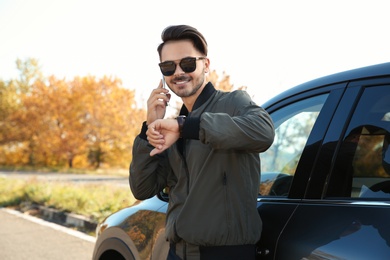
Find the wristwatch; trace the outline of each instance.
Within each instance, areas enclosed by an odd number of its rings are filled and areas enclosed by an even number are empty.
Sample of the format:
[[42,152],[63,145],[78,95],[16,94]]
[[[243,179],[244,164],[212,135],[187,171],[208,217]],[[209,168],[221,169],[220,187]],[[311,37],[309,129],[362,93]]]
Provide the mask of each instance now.
[[182,115],[180,117],[179,115],[176,119],[178,123],[179,128],[180,138],[182,137],[182,132],[183,128],[186,118],[186,116]]

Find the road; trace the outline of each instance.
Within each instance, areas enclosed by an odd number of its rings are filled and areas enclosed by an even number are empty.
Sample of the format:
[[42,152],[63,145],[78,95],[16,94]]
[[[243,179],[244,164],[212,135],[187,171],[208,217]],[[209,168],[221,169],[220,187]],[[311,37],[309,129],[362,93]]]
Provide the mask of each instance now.
[[59,260],[91,260],[95,238],[80,232],[69,229],[31,216],[25,215],[19,212],[3,208],[0,208],[0,259],[5,260],[40,260],[44,259]]
[[44,181],[63,182],[71,182],[75,184],[92,183],[109,183],[129,188],[128,176],[117,176],[101,175],[79,174],[55,173],[49,173],[24,172],[4,171],[0,170],[0,177],[8,178],[25,179],[23,180],[35,179]]

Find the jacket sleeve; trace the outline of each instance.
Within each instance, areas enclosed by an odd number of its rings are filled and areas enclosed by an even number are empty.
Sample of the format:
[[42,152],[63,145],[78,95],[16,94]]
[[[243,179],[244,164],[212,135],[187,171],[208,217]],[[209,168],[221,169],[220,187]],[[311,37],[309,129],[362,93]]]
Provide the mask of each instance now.
[[275,133],[273,123],[271,117],[264,109],[253,102],[247,92],[240,90],[236,90],[220,100],[220,112],[213,113],[207,112],[203,113],[200,118],[200,123],[199,138],[201,142],[209,144],[215,149],[231,149],[242,150],[246,152],[253,152],[258,153],[266,151],[273,143]]
[[152,197],[162,190],[167,186],[167,176],[171,171],[168,160],[167,160],[164,152],[160,154],[153,156],[149,154],[154,147],[149,144],[144,133],[147,128],[146,123],[144,123],[141,133],[134,139],[132,154],[132,160],[130,167],[129,181],[131,190],[135,198],[141,200],[147,199]]

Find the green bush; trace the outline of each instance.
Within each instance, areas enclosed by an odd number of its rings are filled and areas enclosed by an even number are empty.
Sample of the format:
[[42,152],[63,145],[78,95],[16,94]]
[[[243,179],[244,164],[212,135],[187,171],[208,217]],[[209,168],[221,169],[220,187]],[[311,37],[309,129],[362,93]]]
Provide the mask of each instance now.
[[13,179],[0,178],[0,188],[1,192],[0,201],[0,206],[4,207],[8,207],[12,206],[17,207],[22,204],[29,203],[41,205],[52,208],[85,216],[94,221],[99,222],[112,213],[122,208],[127,207],[133,204],[135,200],[129,188],[116,186],[113,184],[76,184],[39,181],[35,179],[31,179],[26,181]]

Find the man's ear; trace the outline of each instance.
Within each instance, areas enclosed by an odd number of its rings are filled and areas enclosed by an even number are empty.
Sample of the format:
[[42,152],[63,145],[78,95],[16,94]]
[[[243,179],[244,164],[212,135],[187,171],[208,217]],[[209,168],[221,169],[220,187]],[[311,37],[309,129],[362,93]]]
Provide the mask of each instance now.
[[204,69],[205,73],[207,73],[209,72],[210,61],[209,58],[206,58],[205,61],[205,71]]

